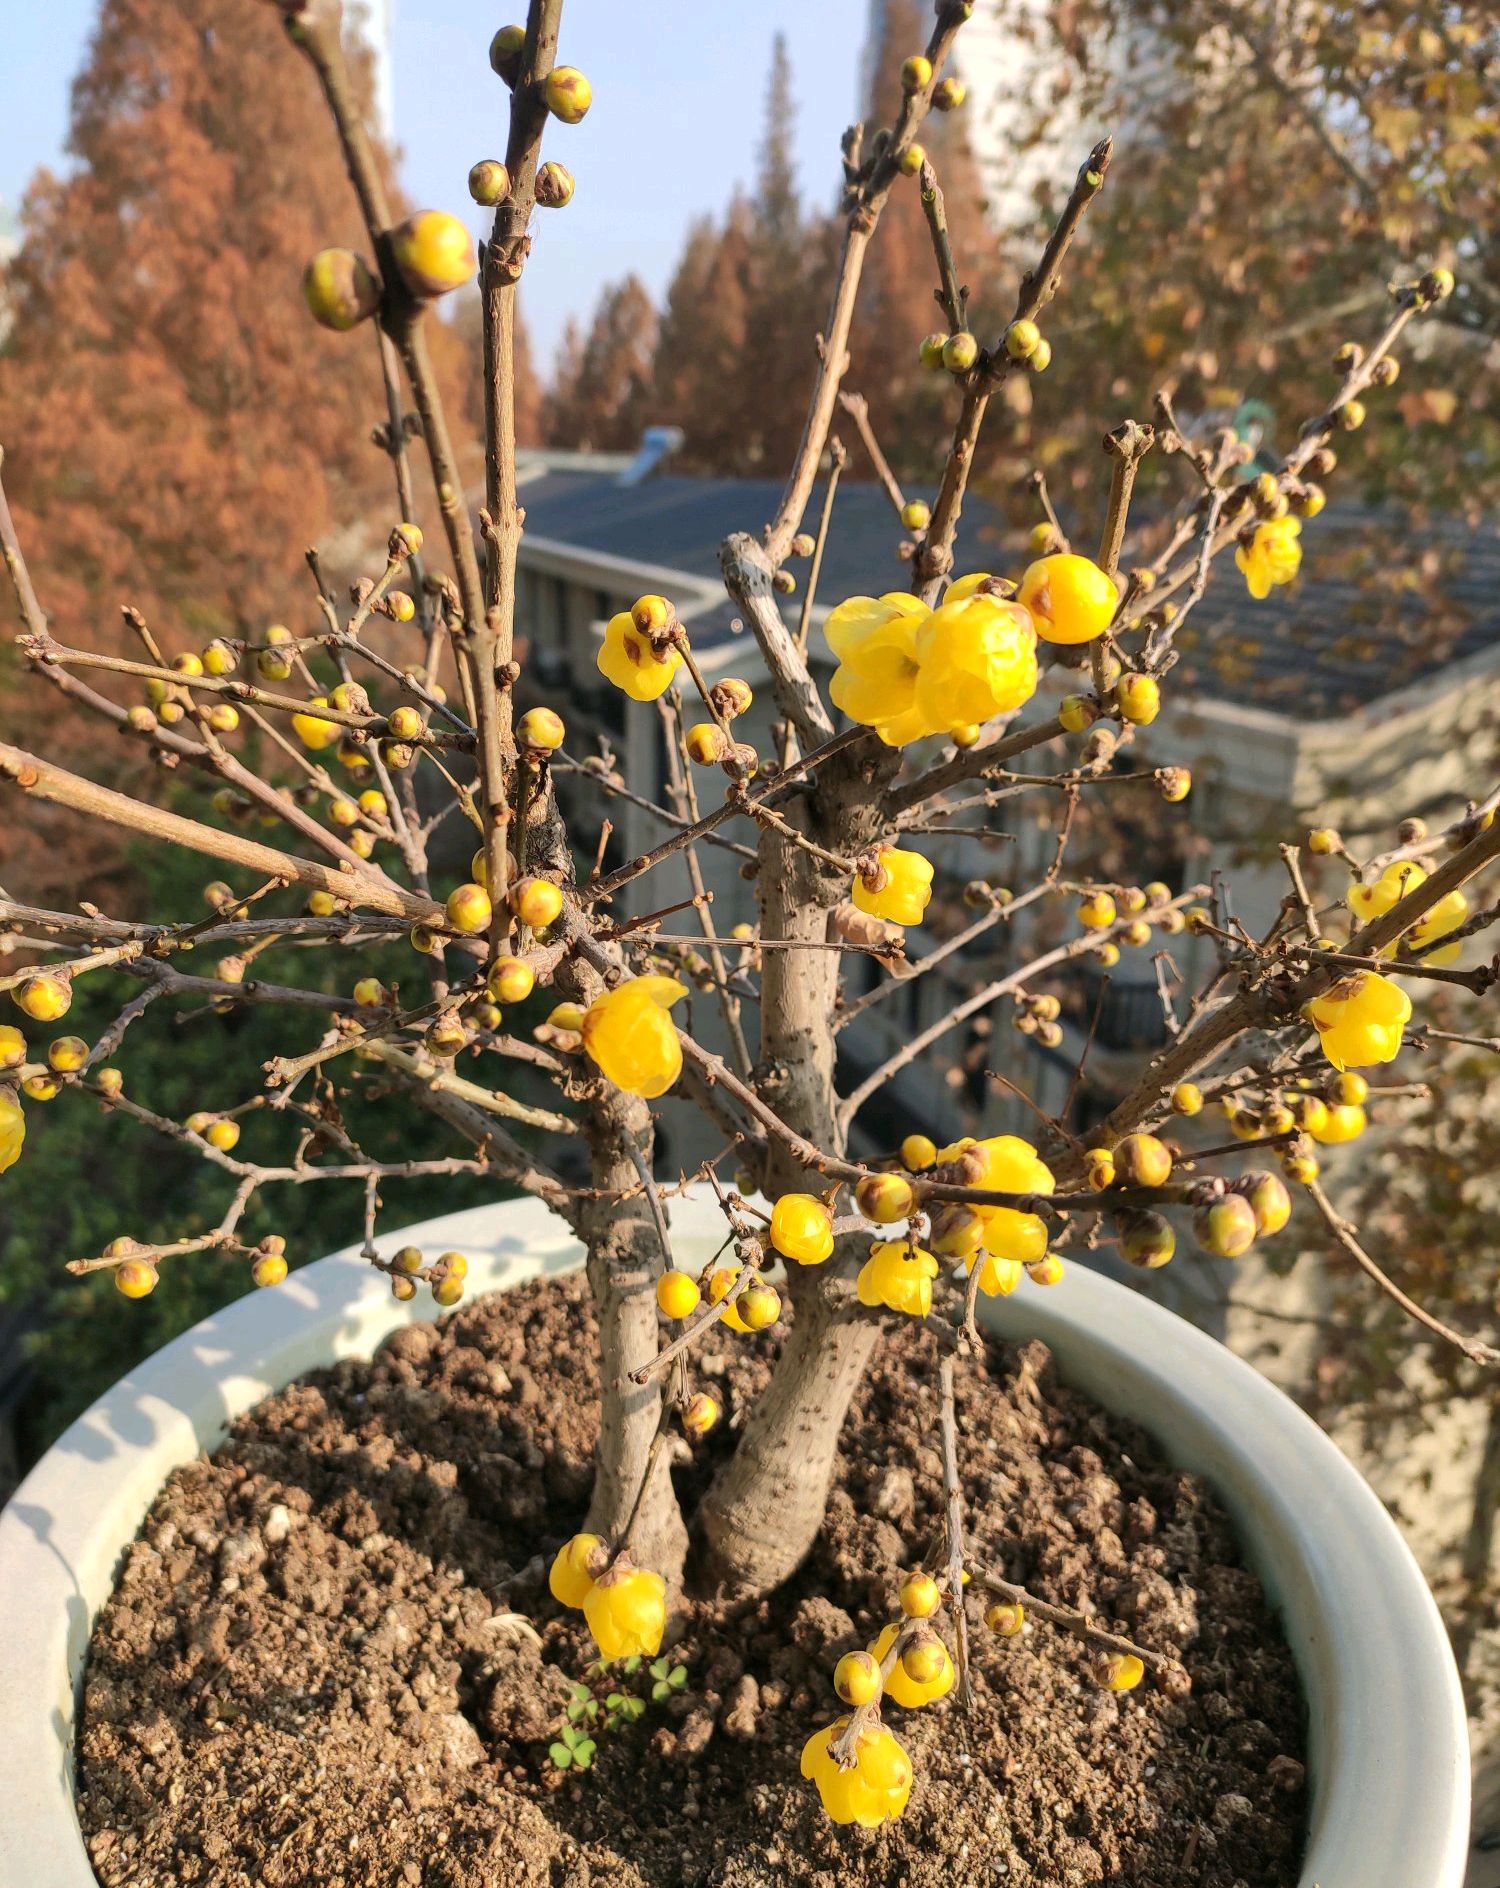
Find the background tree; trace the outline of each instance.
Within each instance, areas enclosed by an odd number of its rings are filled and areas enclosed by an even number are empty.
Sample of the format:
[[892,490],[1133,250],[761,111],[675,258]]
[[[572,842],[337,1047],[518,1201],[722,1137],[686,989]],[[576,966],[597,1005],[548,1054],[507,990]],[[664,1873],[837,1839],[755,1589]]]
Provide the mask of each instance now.
[[287,562],[338,513],[348,517],[388,487],[388,471],[369,445],[369,416],[382,405],[375,346],[348,348],[307,321],[295,288],[309,255],[326,244],[359,235],[339,154],[298,135],[317,102],[311,75],[287,64],[274,12],[239,0],[106,0],[74,91],[68,148],[78,167],[65,179],[39,178],[25,207],[25,242],[13,269],[14,327],[0,373],[9,444],[8,483],[47,593],[96,640],[115,642],[115,607],[127,597],[151,617],[164,610],[205,635],[246,629],[284,601]]
[[642,427],[654,419],[651,401],[651,378],[657,338],[657,318],[649,293],[638,277],[633,274],[604,289],[586,337],[570,321],[559,352],[558,374],[546,416],[549,443],[595,450],[628,450],[638,443]]
[[[1034,22],[1045,109],[1013,128],[1022,146],[1051,138],[1050,106],[1061,97],[1080,122],[1115,124],[1137,188],[1108,200],[1063,323],[1056,381],[1040,393],[1047,420],[1034,433],[1017,428],[1014,444],[1051,467],[1070,457],[1077,434],[1067,415],[1097,410],[1101,399],[1137,403],[1169,363],[1179,412],[1207,426],[1229,418],[1267,451],[1286,448],[1299,415],[1328,390],[1330,358],[1388,281],[1416,266],[1451,265],[1464,283],[1403,365],[1398,396],[1369,415],[1351,496],[1456,510],[1472,519],[1493,500],[1500,471],[1500,248],[1500,64],[1490,9],[1466,0],[1455,6],[1396,0],[1297,8],[1271,0],[1089,0]],[[1123,84],[1116,49],[1129,47],[1131,80]],[[1452,450],[1453,428],[1463,422],[1463,453]]]

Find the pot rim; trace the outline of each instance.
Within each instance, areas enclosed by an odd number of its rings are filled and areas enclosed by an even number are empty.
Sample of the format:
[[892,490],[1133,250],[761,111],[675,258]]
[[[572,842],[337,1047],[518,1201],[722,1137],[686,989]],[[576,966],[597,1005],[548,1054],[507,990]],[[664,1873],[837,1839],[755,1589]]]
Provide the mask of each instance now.
[[[1309,1703],[1310,1819],[1301,1888],[1462,1888],[1468,1848],[1469,1768],[1465,1706],[1445,1627],[1415,1560],[1377,1496],[1324,1433],[1286,1396],[1220,1344],[1142,1295],[1075,1264],[1059,1286],[980,1303],[986,1324],[1012,1339],[1039,1337],[1053,1349],[1064,1379],[1150,1430],[1171,1462],[1207,1476],[1235,1520],[1245,1554],[1280,1613]],[[0,1514],[0,1592],[6,1593],[9,1630],[0,1683],[0,1881],[36,1888],[97,1888],[73,1807],[75,1703],[93,1619],[113,1588],[121,1557],[171,1470],[217,1443],[237,1415],[308,1369],[371,1351],[396,1327],[442,1315],[427,1293],[403,1306],[353,1246],[297,1272],[274,1290],[252,1292],[169,1343],[104,1394],[43,1457]],[[467,1253],[471,1296],[577,1266],[582,1252],[568,1230],[540,1201],[498,1202],[404,1228],[403,1240]],[[717,1244],[722,1223],[711,1195],[701,1190],[669,1203],[674,1236]]]

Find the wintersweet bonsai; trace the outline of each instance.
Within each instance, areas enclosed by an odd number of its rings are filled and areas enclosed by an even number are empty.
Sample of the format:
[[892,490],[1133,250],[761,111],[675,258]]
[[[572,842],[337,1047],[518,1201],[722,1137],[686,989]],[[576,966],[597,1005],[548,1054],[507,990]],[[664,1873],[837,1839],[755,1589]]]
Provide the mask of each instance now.
[[[761,748],[741,737],[754,692],[742,678],[709,682],[670,598],[646,595],[606,624],[597,667],[633,703],[657,703],[670,805],[622,779],[607,758],[569,755],[565,722],[517,659],[516,303],[535,213],[566,206],[575,180],[541,145],[589,110],[589,80],[556,60],[562,0],[534,0],[526,23],[496,33],[489,62],[512,96],[506,153],[474,164],[470,191],[495,217],[481,254],[487,490],[476,535],[426,341],[430,307],[477,268],[464,224],[440,210],[395,217],[344,66],[339,0],[279,0],[290,39],[317,71],[366,225],[369,255],[330,249],[310,260],[303,288],[312,318],[379,347],[396,502],[384,557],[339,604],[314,557],[306,622],[194,648],[127,609],[133,657],[74,648],[48,623],[1,492],[0,529],[31,669],[157,764],[166,793],[138,798],[1,743],[0,774],[16,795],[218,862],[204,917],[142,922],[4,903],[5,932],[30,961],[0,980],[35,1031],[0,1029],[0,1166],[23,1160],[28,1106],[84,1096],[194,1150],[224,1173],[229,1203],[213,1231],[153,1245],[126,1236],[72,1265],[140,1298],[192,1251],[238,1254],[267,1289],[288,1275],[283,1239],[241,1240],[246,1206],[262,1189],[346,1181],[365,1190],[366,1255],[399,1299],[461,1300],[467,1263],[380,1237],[383,1186],[415,1174],[479,1173],[546,1201],[583,1244],[600,1333],[601,1426],[590,1516],[549,1564],[552,1595],[583,1613],[604,1660],[657,1656],[684,1579],[719,1595],[765,1594],[803,1561],[822,1521],[844,1412],[891,1319],[931,1319],[939,1332],[945,1537],[900,1586],[883,1631],[830,1675],[842,1713],[812,1725],[802,1764],[832,1819],[877,1825],[906,1807],[913,1769],[884,1712],[967,1691],[970,1609],[1000,1636],[1035,1618],[1087,1641],[1105,1687],[1188,1683],[1178,1661],[1004,1580],[966,1547],[954,1375],[978,1344],[977,1298],[1050,1286],[1067,1251],[1110,1244],[1143,1269],[1167,1265],[1184,1226],[1207,1252],[1233,1258],[1287,1225],[1293,1182],[1363,1272],[1435,1336],[1487,1365],[1500,1353],[1401,1295],[1320,1185],[1317,1147],[1356,1139],[1375,1090],[1363,1072],[1397,1059],[1423,982],[1488,992],[1494,968],[1457,966],[1463,944],[1498,919],[1464,891],[1500,854],[1499,789],[1487,787],[1439,834],[1410,821],[1384,855],[1359,862],[1328,829],[1308,843],[1344,893],[1312,895],[1299,847],[1284,847],[1288,895],[1263,936],[1244,929],[1227,892],[1068,874],[1077,807],[1100,789],[1183,801],[1192,783],[1182,766],[1121,767],[1171,682],[1175,639],[1228,550],[1255,598],[1294,578],[1342,433],[1357,429],[1405,328],[1455,289],[1442,267],[1398,288],[1380,332],[1341,353],[1337,389],[1275,470],[1250,477],[1236,437],[1185,438],[1163,396],[1157,421],[1114,430],[1098,554],[1075,551],[1049,514],[1014,577],[954,569],[958,524],[987,407],[1008,377],[1046,372],[1045,314],[1112,151],[1095,146],[993,346],[970,329],[935,170],[916,140],[928,111],[965,102],[944,66],[971,6],[940,0],[929,44],[904,60],[895,122],[844,140],[844,242],[801,445],[773,521],[722,546],[726,591],[757,640],[776,714]],[[863,1103],[967,1020],[1009,1003],[1024,1034],[1060,1043],[1058,985],[1075,965],[1106,965],[1187,932],[1214,940],[1212,977],[1182,1014],[1162,969],[1168,1043],[1087,1135],[1043,1115],[1034,1142],[1013,1134],[938,1143],[921,1120],[883,1157],[853,1158],[850,1127]],[[892,190],[921,192],[942,319],[921,359],[952,382],[953,446],[930,505],[887,481],[910,569],[909,591],[838,599],[821,630],[835,664],[825,700],[809,654],[812,594],[831,507],[809,516],[819,470],[844,463],[834,433],[861,270]],[[304,1024],[254,1096],[177,1122],[127,1086],[128,1032],[166,997],[219,1010],[282,1005]],[[940,948],[907,961],[904,932],[925,919],[940,836],[1023,794],[1053,813],[1050,864],[1024,890],[968,885],[972,921]],[[1002,925],[1031,950],[841,1093],[836,1041],[850,1018]],[[722,1414],[695,1374],[695,1344],[718,1320],[752,1342],[783,1316],[794,1308],[765,1392],[695,1514],[680,1509],[670,1467]],[[699,1277],[676,1264],[649,1103],[667,1094],[699,1106],[724,1150],[698,1173],[723,1205],[724,1244]],[[346,1125],[340,1100],[358,1089],[440,1118],[460,1152],[401,1163],[369,1158]],[[1157,556],[1121,571],[1135,469],[1153,444],[1180,457],[1190,491]],[[718,935],[697,849],[731,843],[757,889],[759,925]],[[125,971],[140,987],[94,1042],[58,1034],[81,979]],[[649,852],[604,871],[606,810],[621,795],[652,812],[667,835]],[[696,935],[673,932],[641,892],[668,859],[687,869]],[[454,811],[477,847],[463,883],[435,881],[428,841]],[[416,525],[410,438],[421,439],[444,528],[436,560]],[[285,1135],[282,1164],[245,1160],[237,1146],[250,1110]],[[413,957],[399,991],[362,967],[363,951],[408,937]],[[554,780],[562,767],[592,785],[599,822],[564,819]],[[1077,932],[1048,943],[1022,913],[1072,906]],[[691,986],[712,996],[718,1023],[694,1032],[677,1019]],[[567,1184],[547,1153],[568,1140],[586,1152],[587,1183]],[[841,991],[851,955],[886,973],[857,999]],[[347,954],[343,978],[306,976],[310,946]],[[1044,667],[1072,677],[1055,713],[1035,707]],[[548,1107],[511,1094],[521,1069],[556,1092]],[[795,631],[776,600],[811,570]],[[1189,1126],[1213,1104],[1229,1122],[1226,1143]],[[1231,1178],[1222,1160],[1259,1147],[1265,1164]]]

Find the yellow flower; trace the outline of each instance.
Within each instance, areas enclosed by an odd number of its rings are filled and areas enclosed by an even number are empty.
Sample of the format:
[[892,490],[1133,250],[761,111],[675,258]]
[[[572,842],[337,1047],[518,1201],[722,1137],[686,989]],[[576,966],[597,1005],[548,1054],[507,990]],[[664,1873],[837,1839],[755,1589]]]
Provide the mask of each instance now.
[[[298,713],[291,717],[292,727],[306,747],[316,750],[326,747],[339,737],[341,732],[340,725],[309,714]],[[309,706],[320,707],[328,705],[326,697],[315,697]]]
[[1385,914],[1409,892],[1418,888],[1428,876],[1425,869],[1412,860],[1389,865],[1373,883],[1352,885],[1347,896],[1348,907],[1363,924]]
[[856,876],[852,892],[853,902],[858,909],[883,920],[903,926],[920,923],[931,896],[933,866],[922,854],[883,845],[876,852],[888,881],[877,890],[870,889],[862,878]]
[[13,1088],[0,1086],[0,1173],[14,1165],[21,1153],[26,1131],[24,1114]]
[[631,611],[623,611],[610,618],[597,659],[597,666],[602,674],[634,700],[645,702],[658,699],[674,679],[683,659],[675,646],[658,655],[648,636],[637,628]]
[[[1019,1281],[1019,1268],[1046,1256],[1047,1226],[1039,1216],[1010,1207],[977,1205],[970,1209],[980,1222],[980,1244],[990,1256],[981,1273],[980,1289],[988,1295],[1007,1294]],[[1015,1135],[1002,1135],[979,1141],[968,1139],[944,1149],[938,1158],[946,1162],[964,1157],[974,1173],[971,1183],[981,1188],[1018,1193],[1052,1193],[1055,1183],[1051,1169],[1040,1159],[1033,1144]],[[971,1264],[974,1255],[963,1253]]]
[[1265,600],[1273,586],[1290,584],[1296,576],[1301,563],[1300,520],[1293,516],[1262,521],[1256,526],[1251,542],[1236,548],[1236,564],[1245,577],[1249,594],[1257,600]]
[[916,656],[919,667],[915,695],[917,712],[928,728],[939,731],[983,722],[1018,709],[1032,697],[1037,685],[1036,630],[1029,612],[1018,604],[986,594],[955,595],[963,580],[921,625],[916,635]]
[[[1454,890],[1435,903],[1410,931],[1406,941],[1413,946],[1426,945],[1453,932],[1465,921],[1469,910],[1468,900],[1461,891]],[[1443,967],[1456,962],[1461,953],[1461,943],[1455,943],[1438,949],[1422,951],[1422,962]]]
[[913,1775],[911,1763],[899,1741],[881,1725],[870,1725],[858,1738],[854,1765],[845,1771],[832,1756],[832,1748],[850,1721],[844,1718],[814,1732],[805,1745],[801,1760],[801,1774],[816,1783],[825,1813],[837,1824],[857,1823],[872,1828],[902,1815],[909,1799]]
[[632,1568],[617,1562],[614,1570],[592,1584],[582,1604],[587,1625],[605,1661],[631,1657],[654,1658],[660,1648],[666,1620],[665,1583],[660,1574]]
[[932,1282],[940,1270],[936,1257],[911,1242],[902,1240],[872,1243],[869,1257],[858,1275],[857,1294],[861,1303],[869,1307],[881,1306],[912,1316],[925,1317],[931,1309]]
[[593,1567],[603,1568],[604,1560],[602,1537],[591,1534],[579,1534],[566,1541],[555,1557],[549,1573],[549,1588],[554,1598],[568,1608],[581,1609],[594,1584]]
[[[1051,1169],[1040,1159],[1033,1144],[1016,1135],[1001,1135],[982,1140],[966,1138],[942,1149],[938,1157],[944,1165],[965,1157],[978,1175],[969,1183],[977,1187],[997,1191],[1023,1193],[1051,1193],[1055,1183]],[[979,1208],[980,1212],[998,1209]]]
[[[946,1695],[952,1688],[955,1676],[952,1660],[944,1646],[942,1663],[934,1677],[925,1681],[914,1680],[906,1670],[902,1660],[897,1659],[885,1681],[885,1693],[906,1709],[918,1709]],[[882,1662],[900,1630],[900,1622],[893,1622],[886,1626],[869,1650],[876,1660]]]
[[834,1246],[831,1212],[822,1200],[808,1193],[789,1193],[779,1197],[773,1207],[769,1237],[775,1250],[784,1257],[805,1265],[823,1263],[831,1256]]
[[1307,1004],[1307,1013],[1318,1031],[1323,1052],[1336,1070],[1392,1061],[1401,1048],[1403,1029],[1412,1012],[1411,1000],[1400,986],[1377,972],[1357,972]]
[[1057,553],[1034,561],[1024,572],[1016,599],[1032,616],[1038,636],[1056,644],[1077,644],[1094,640],[1108,628],[1118,604],[1118,587],[1094,561],[1075,553]]
[[885,744],[898,747],[937,731],[944,723],[928,724],[915,707],[918,676],[917,632],[930,613],[916,597],[906,593],[889,593],[878,598],[855,596],[834,607],[826,620],[823,633],[838,663],[829,687],[832,702],[854,721],[875,729]]
[[980,1264],[978,1290],[987,1296],[1008,1295],[1016,1289],[1024,1273],[1024,1264],[1018,1259],[986,1255],[982,1259],[976,1254],[967,1261],[966,1272],[971,1273],[977,1259]]
[[623,1090],[649,1099],[661,1096],[674,1085],[682,1069],[682,1049],[669,1012],[671,1005],[688,994],[685,985],[667,976],[638,976],[604,994],[591,1004],[582,1019],[583,1043],[588,1054],[610,1081]]
[[1048,1234],[1044,1221],[1037,1215],[1002,1207],[978,1207],[977,1211],[983,1228],[982,1241],[984,1249],[996,1259],[1015,1262],[1025,1265],[1035,1263],[1045,1256]]

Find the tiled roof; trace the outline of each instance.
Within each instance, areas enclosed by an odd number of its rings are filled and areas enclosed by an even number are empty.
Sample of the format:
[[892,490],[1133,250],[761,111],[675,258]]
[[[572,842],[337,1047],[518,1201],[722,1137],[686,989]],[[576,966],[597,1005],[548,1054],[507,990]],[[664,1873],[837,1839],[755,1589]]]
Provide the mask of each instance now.
[[1474,530],[1453,517],[1410,525],[1397,513],[1332,505],[1303,531],[1303,567],[1295,583],[1259,603],[1250,598],[1228,557],[1179,635],[1179,674],[1195,691],[1303,719],[1330,718],[1356,709],[1488,650],[1500,650],[1500,539],[1493,525]]
[[[1474,531],[1455,518],[1427,521],[1409,532],[1394,514],[1332,505],[1304,531],[1304,569],[1297,582],[1261,603],[1250,598],[1229,557],[1223,558],[1207,593],[1181,631],[1177,687],[1303,720],[1332,718],[1500,644],[1500,539],[1493,528]],[[580,548],[676,569],[715,583],[720,541],[735,530],[758,532],[773,514],[782,492],[779,481],[692,476],[665,471],[629,488],[596,467],[547,470],[523,483],[527,532]],[[902,533],[879,486],[846,478],[838,487],[819,588],[821,601],[905,586],[905,567],[895,554]],[[964,506],[959,569],[1010,568],[1016,563],[1018,544],[992,505],[973,497]],[[739,632],[728,604],[722,612],[696,621],[695,634],[710,644]],[[1422,568],[1431,580],[1409,590],[1393,585],[1392,572]],[[784,614],[794,623],[800,604],[796,595],[783,601]],[[815,490],[806,517],[820,516],[822,487]]]

